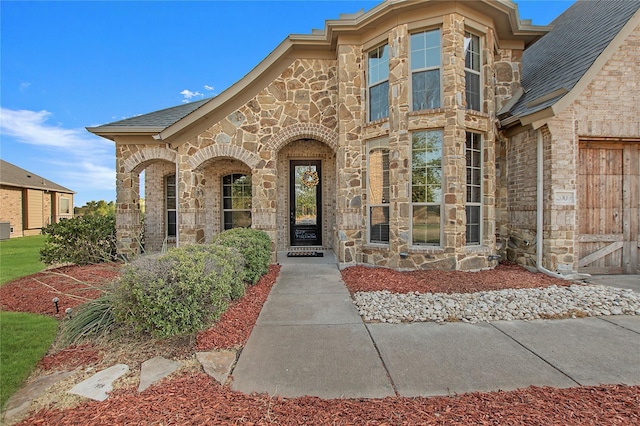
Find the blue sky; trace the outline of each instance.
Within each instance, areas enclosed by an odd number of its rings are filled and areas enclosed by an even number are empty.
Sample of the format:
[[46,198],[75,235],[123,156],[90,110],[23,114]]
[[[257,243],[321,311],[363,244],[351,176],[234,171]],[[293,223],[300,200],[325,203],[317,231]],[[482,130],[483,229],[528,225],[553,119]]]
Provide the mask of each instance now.
[[[83,128],[99,125],[218,94],[245,75],[266,56],[289,34],[309,34],[313,28],[323,29],[325,19],[337,19],[341,13],[354,13],[361,9],[369,10],[380,1],[108,1],[2,1],[0,7],[0,157],[5,160],[77,192],[75,205],[80,206],[91,200],[115,200],[115,162],[113,142],[91,135]],[[571,5],[573,1],[519,0],[521,19],[532,19],[534,24],[546,25]]]

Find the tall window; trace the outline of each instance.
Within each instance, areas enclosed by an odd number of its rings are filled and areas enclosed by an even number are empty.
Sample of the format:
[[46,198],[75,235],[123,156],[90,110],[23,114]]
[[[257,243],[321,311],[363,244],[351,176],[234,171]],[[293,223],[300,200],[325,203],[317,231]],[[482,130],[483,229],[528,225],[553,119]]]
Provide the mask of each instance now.
[[465,32],[464,46],[465,52],[465,67],[466,89],[466,95],[467,109],[477,111],[481,111],[481,66],[480,41],[479,37],[468,32]]
[[389,243],[389,201],[390,197],[389,184],[389,152],[388,143],[386,140],[370,141],[368,153],[368,192],[369,214],[369,242],[387,244]]
[[440,245],[441,225],[442,177],[442,154],[443,132],[438,130],[414,132],[412,136],[412,245]]
[[59,211],[60,209],[60,214],[70,214],[70,199],[66,198],[60,198],[60,206]]
[[251,177],[243,174],[232,174],[222,177],[223,197],[223,226],[225,230],[233,228],[242,227],[247,228],[251,226],[251,212],[252,202]]
[[369,52],[368,57],[368,82],[369,104],[369,122],[388,117],[389,113],[389,66],[388,45],[386,44]]
[[473,133],[466,133],[466,146],[465,150],[466,156],[466,241],[467,245],[479,245],[481,242],[481,217],[482,195],[482,156],[481,135]]
[[165,218],[166,228],[166,236],[169,238],[175,238],[176,236],[177,223],[176,204],[177,203],[176,196],[176,176],[175,175],[169,175],[165,177],[165,198],[166,214]]
[[414,111],[440,107],[440,76],[441,54],[440,29],[411,34],[410,41],[411,51],[412,91],[412,102]]

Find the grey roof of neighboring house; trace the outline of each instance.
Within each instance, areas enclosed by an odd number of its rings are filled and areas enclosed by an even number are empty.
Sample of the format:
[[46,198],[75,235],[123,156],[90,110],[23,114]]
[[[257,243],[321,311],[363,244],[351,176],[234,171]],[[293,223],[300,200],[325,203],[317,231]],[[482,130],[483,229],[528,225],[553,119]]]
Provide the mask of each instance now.
[[46,190],[65,193],[74,194],[75,192],[42,177],[14,165],[4,160],[0,160],[0,184],[10,186],[33,189]]
[[[553,29],[530,47],[525,50],[522,59],[522,86],[525,94],[510,108],[509,115],[521,117],[540,111],[554,104],[573,88],[598,57],[640,7],[640,0],[579,0],[552,22]],[[550,97],[541,103],[535,101],[544,99]]]
[[98,129],[104,129],[110,127],[124,127],[141,128],[145,127],[156,128],[165,128],[170,126],[197,109],[213,98],[207,98],[199,101],[187,103],[177,106],[164,109],[122,120],[95,127]]

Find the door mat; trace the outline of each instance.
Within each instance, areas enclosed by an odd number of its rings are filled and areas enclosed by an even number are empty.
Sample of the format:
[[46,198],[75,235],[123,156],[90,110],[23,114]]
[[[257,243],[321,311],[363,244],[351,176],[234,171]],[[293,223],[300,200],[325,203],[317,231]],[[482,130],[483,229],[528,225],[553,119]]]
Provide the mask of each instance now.
[[294,252],[289,252],[287,253],[287,257],[322,257],[325,255],[321,252],[315,251],[292,251]]

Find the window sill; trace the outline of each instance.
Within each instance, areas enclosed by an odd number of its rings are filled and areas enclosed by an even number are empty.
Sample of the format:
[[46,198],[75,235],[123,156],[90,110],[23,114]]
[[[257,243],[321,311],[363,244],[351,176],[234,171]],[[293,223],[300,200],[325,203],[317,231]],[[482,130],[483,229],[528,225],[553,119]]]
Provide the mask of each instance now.
[[491,248],[487,246],[479,245],[472,245],[470,246],[465,246],[464,252],[466,253],[487,254],[491,254]]
[[370,250],[383,251],[388,252],[389,250],[389,244],[379,243],[367,243],[362,246],[363,251],[364,250]]
[[408,250],[409,254],[443,254],[444,252],[444,248],[440,246],[411,246]]
[[416,110],[408,112],[410,117],[426,115],[430,115],[443,113],[446,111],[442,108],[431,108],[433,109]]
[[389,117],[385,117],[377,120],[371,121],[366,122],[364,126],[366,128],[377,126],[384,124],[389,122]]
[[475,110],[467,109],[465,111],[466,114],[474,115],[485,118],[489,118],[489,114],[485,112]]

